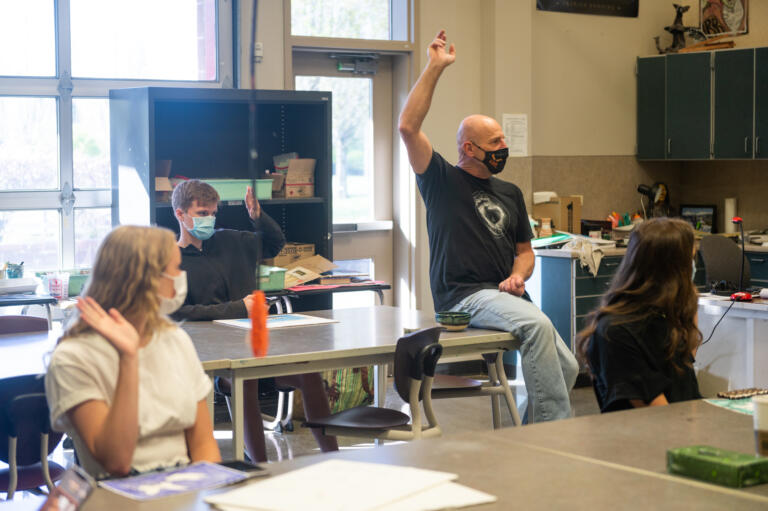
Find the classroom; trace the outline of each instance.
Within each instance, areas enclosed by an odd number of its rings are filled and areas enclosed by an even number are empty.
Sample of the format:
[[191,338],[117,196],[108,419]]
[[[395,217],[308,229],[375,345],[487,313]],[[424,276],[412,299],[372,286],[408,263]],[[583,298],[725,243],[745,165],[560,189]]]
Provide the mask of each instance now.
[[768,493],[768,207],[768,3],[760,0],[148,0],[31,0],[0,3],[0,279],[0,509],[265,509],[581,509],[767,509]]

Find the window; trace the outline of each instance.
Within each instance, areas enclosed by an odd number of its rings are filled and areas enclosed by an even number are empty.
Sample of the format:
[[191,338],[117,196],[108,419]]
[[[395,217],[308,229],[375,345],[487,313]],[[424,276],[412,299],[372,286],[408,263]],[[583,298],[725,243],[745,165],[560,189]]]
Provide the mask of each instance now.
[[331,91],[333,99],[332,125],[333,165],[333,223],[354,222],[374,219],[373,182],[373,162],[372,153],[373,141],[372,82],[371,78],[357,77],[295,76],[296,90]]
[[231,87],[233,67],[232,48],[232,3],[227,0],[136,0],[129,2],[114,0],[26,0],[22,2],[0,1],[0,90],[0,261],[24,262],[27,270],[65,269],[91,266],[98,245],[111,228],[111,176],[108,90],[141,86]]
[[390,0],[291,0],[291,34],[301,36],[368,39],[373,40],[390,40]]

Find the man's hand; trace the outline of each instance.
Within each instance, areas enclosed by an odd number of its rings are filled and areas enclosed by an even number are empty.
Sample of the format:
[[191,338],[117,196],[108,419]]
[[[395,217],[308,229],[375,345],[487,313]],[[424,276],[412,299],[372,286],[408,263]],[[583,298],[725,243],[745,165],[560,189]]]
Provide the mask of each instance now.
[[249,216],[253,220],[257,220],[260,216],[261,209],[258,201],[255,197],[252,188],[248,185],[245,198],[245,203]]
[[499,291],[508,293],[512,294],[516,296],[522,296],[525,291],[525,281],[523,277],[517,274],[513,274],[499,284]]
[[253,296],[254,295],[250,294],[243,298],[243,301],[247,310],[249,318],[254,301]]
[[444,68],[455,62],[455,48],[453,44],[450,45],[446,51],[447,40],[445,31],[444,29],[439,32],[431,43],[428,49],[428,53],[429,63]]

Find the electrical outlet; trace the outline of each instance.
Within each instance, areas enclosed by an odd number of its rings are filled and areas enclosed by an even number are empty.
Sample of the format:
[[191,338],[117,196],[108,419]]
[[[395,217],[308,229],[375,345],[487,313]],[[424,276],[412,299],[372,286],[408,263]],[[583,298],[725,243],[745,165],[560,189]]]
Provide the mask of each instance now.
[[258,63],[262,62],[263,56],[263,44],[260,42],[256,42],[254,45],[254,53],[253,57],[255,62]]

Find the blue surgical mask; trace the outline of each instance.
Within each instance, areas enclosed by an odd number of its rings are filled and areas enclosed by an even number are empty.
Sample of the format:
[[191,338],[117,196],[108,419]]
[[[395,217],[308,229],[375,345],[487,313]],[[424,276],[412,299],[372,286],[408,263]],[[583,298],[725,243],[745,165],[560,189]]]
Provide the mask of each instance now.
[[692,262],[692,280],[695,280],[696,268],[696,263],[695,258]]
[[187,229],[190,234],[196,238],[202,241],[208,240],[214,233],[215,215],[209,215],[211,216],[196,217],[192,217],[193,221],[193,225],[192,229]]

